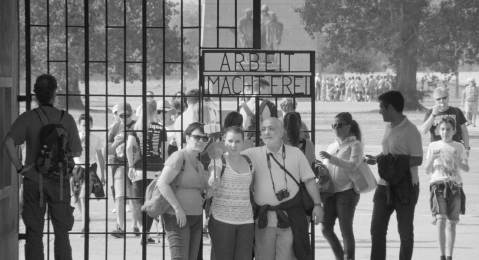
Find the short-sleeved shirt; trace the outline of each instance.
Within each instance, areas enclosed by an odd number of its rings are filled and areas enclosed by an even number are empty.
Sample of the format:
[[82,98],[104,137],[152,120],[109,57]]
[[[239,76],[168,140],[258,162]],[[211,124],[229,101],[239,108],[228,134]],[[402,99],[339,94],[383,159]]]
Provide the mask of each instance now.
[[[456,132],[453,136],[452,140],[458,142],[463,142],[462,135],[461,125],[465,124],[467,121],[462,111],[458,108],[449,106],[447,110],[443,112],[439,112],[437,116],[434,119],[434,121],[430,129],[431,138],[431,142],[442,140],[440,135],[438,126],[442,119],[443,118],[453,118],[456,123],[456,127],[455,125]],[[424,122],[429,118],[432,112],[432,109],[428,109]]]
[[[89,159],[90,165],[93,164],[97,162],[97,151],[102,149],[103,148],[103,144],[99,136],[96,135],[92,133],[90,133],[90,138]],[[85,137],[83,133],[81,133],[80,136],[81,143],[83,151],[82,155],[79,157],[75,157],[74,159],[76,164],[85,164],[85,155],[87,151],[86,148],[86,142]]]
[[[29,165],[34,164],[41,145],[40,138],[40,132],[43,125],[36,111],[30,110],[22,114],[16,119],[11,128],[9,134],[16,146],[20,145],[26,142],[26,152],[25,165]],[[82,152],[82,148],[76,123],[72,116],[68,112],[64,111],[63,125],[68,134],[68,141],[70,145],[70,148],[73,154],[77,154]],[[42,106],[35,109],[43,109],[49,120],[52,121],[60,122],[62,111],[54,107],[48,106]],[[33,181],[38,182],[39,180],[38,174],[35,167],[32,167],[29,171],[24,174],[25,177]],[[44,181],[51,181],[46,178],[43,178]]]
[[479,98],[479,89],[478,87],[474,85],[475,86],[466,86],[464,90],[463,91],[463,100],[467,101],[468,102],[477,102]]
[[[108,134],[108,143],[111,144],[115,141],[115,137],[118,135],[122,135],[124,140],[120,143],[116,149],[115,153],[112,155],[116,155],[115,154],[119,157],[127,157],[124,155],[126,140],[127,142],[127,134],[125,134],[125,125],[120,122],[118,122],[113,125]],[[126,131],[131,130],[136,122],[136,121],[132,120],[129,124],[126,125]]]
[[427,153],[427,159],[434,155],[434,151],[439,150],[440,154],[439,158],[435,158],[433,164],[433,168],[430,182],[432,183],[448,181],[453,181],[457,184],[462,184],[462,178],[460,173],[460,169],[456,163],[454,163],[454,157],[457,157],[460,162],[467,158],[466,152],[463,144],[454,141],[450,142],[446,142],[442,141],[438,141],[430,143]]
[[[264,101],[267,102],[267,103],[263,110],[261,114],[262,120],[272,117],[277,117],[277,108],[275,104],[273,102],[269,101]],[[239,112],[243,117],[243,129],[247,129],[251,123],[248,119],[248,115],[245,110],[241,107],[240,108]],[[256,108],[256,97],[252,97],[246,104],[252,113],[255,114]],[[259,101],[259,107],[263,101],[261,98]]]
[[[384,156],[389,153],[396,155],[409,155],[415,157],[423,157],[422,141],[420,133],[416,126],[412,123],[405,117],[396,127],[392,128],[390,123],[386,124],[385,134],[383,138],[382,143],[381,142]],[[418,166],[410,167],[413,184],[419,184],[418,170]],[[378,184],[382,185],[386,185],[386,181],[380,177]]]
[[[170,155],[164,165],[172,168],[178,171],[181,176],[179,176],[177,184],[178,188],[175,195],[186,215],[201,215],[203,211],[203,204],[204,200],[202,194],[207,188],[208,173],[204,169],[202,164],[198,161],[197,163],[198,167],[195,168],[189,160],[184,148]],[[175,214],[174,210],[171,208],[166,212],[170,214]],[[185,166],[183,171],[181,173],[181,169],[183,164],[183,160],[185,160]]]
[[[274,206],[291,199],[296,195],[299,190],[298,186],[291,177],[284,172],[272,158],[270,159],[271,167],[271,176],[268,166],[267,153],[271,153],[266,146],[247,149],[241,153],[250,157],[254,166],[254,200],[259,206],[268,205]],[[314,173],[305,156],[298,148],[287,145],[283,145],[278,151],[273,154],[277,161],[285,167],[295,178],[299,182],[305,182],[315,177]],[[273,227],[277,227],[277,219],[275,211],[268,211],[268,226]],[[289,197],[279,201],[274,194],[286,188],[290,193]],[[283,146],[285,149],[285,161],[283,161]],[[272,178],[274,182],[275,188],[273,190],[273,185]]]

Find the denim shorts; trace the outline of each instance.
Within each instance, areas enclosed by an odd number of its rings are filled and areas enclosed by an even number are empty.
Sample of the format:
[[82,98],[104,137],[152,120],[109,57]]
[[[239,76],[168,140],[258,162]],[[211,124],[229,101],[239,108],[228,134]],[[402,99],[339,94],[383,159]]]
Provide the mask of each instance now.
[[458,189],[453,196],[453,194],[448,194],[448,198],[444,198],[444,194],[442,189],[437,189],[436,192],[436,197],[438,205],[439,210],[439,214],[436,214],[436,217],[440,218],[440,216],[446,216],[449,221],[453,223],[455,223],[459,222],[459,216],[461,208],[461,192],[462,192],[461,188],[458,188]]

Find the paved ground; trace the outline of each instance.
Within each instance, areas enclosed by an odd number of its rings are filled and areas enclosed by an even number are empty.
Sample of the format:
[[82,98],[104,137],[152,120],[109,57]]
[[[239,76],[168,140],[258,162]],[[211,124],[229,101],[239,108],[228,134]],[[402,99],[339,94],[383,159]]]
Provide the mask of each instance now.
[[[316,151],[324,150],[333,140],[334,136],[329,126],[335,114],[341,111],[350,111],[362,127],[366,152],[372,154],[380,153],[380,141],[384,132],[384,124],[379,116],[377,103],[354,103],[336,102],[334,103],[317,103],[316,114]],[[470,127],[471,143],[470,165],[472,171],[463,174],[467,199],[467,214],[462,216],[457,228],[457,235],[454,259],[468,260],[479,259],[479,191],[475,189],[479,188],[479,128]],[[428,177],[425,173],[424,167],[420,167],[420,198],[416,208],[415,227],[415,242],[414,259],[439,259],[439,253],[436,240],[437,235],[436,226],[432,225],[428,201],[429,196]],[[90,259],[141,259],[142,252],[139,238],[129,234],[126,239],[118,239],[102,234],[94,234],[89,237],[89,252]],[[369,259],[371,242],[369,232],[373,206],[372,201],[373,192],[361,196],[356,212],[354,226],[356,241],[356,259]],[[91,232],[103,232],[114,229],[115,219],[111,211],[113,207],[113,202],[110,198],[106,207],[107,200],[91,200]],[[395,214],[391,219],[388,238],[388,259],[398,259],[399,249],[399,239]],[[334,259],[331,249],[320,233],[320,227],[316,227],[315,247],[316,259]],[[146,259],[169,259],[169,249],[162,243],[147,245]],[[72,234],[71,238],[75,259],[84,259],[85,238],[81,238],[76,234]],[[406,113],[413,123],[420,126],[425,113],[413,111]],[[308,125],[312,116],[305,104],[300,104],[298,110],[302,115]],[[204,258],[208,260],[211,247],[208,241],[204,240]],[[79,231],[80,219],[80,212],[75,212],[76,221],[74,231]],[[429,143],[429,135],[423,135],[423,147],[425,151]],[[53,247],[53,238],[45,245],[45,249]],[[131,227],[131,214],[127,212],[128,226]],[[430,107],[433,102],[429,101],[424,103],[426,107]],[[20,247],[23,260],[23,241]],[[458,105],[458,101],[454,100],[451,105]],[[377,173],[377,169],[373,167],[373,172]],[[341,234],[336,226],[337,234]],[[156,232],[155,226],[151,229]]]

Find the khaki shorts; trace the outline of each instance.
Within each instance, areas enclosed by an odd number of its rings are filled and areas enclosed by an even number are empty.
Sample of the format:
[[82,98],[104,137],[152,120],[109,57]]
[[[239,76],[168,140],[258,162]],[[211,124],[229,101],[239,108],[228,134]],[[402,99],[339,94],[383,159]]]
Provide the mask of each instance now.
[[465,112],[468,113],[477,114],[478,112],[478,103],[479,103],[478,101],[474,102],[470,102],[466,101],[465,108]]
[[[114,175],[114,183],[115,195],[115,199],[126,196],[129,197],[131,196],[132,192],[131,193],[132,185],[130,179],[128,178],[125,179],[125,167],[122,166],[117,168]],[[125,191],[125,187],[126,189],[126,194]]]

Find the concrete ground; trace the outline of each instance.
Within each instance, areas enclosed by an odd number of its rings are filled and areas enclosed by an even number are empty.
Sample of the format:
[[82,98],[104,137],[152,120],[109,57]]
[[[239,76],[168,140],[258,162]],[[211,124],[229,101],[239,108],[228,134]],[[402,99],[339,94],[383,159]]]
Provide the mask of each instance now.
[[[362,129],[366,153],[375,155],[381,151],[380,144],[384,131],[385,124],[378,113],[378,103],[316,102],[316,152],[323,150],[333,141],[334,137],[330,125],[335,115],[342,111],[349,111],[359,123]],[[479,185],[479,127],[475,128],[471,126],[469,130],[471,142],[470,165],[470,173],[462,173],[465,193],[467,197],[467,206],[466,215],[460,215],[461,220],[457,227],[457,233],[454,259],[469,260],[479,259],[479,193],[477,189]],[[432,219],[429,208],[429,177],[425,174],[424,167],[420,167],[420,197],[416,207],[415,224],[415,245],[413,259],[439,259],[439,252],[437,244],[437,227],[431,224]],[[119,239],[103,234],[91,234],[89,238],[89,259],[141,259],[142,251],[140,244],[140,239],[130,234],[124,239]],[[354,224],[356,243],[356,259],[369,259],[371,247],[370,227],[373,205],[373,192],[361,196],[356,212]],[[111,213],[113,206],[113,199],[107,200],[91,200],[91,232],[98,232],[112,231],[116,224],[115,215]],[[387,259],[398,259],[400,242],[394,213],[389,226]],[[334,259],[331,249],[321,234],[320,227],[315,226],[315,259]],[[169,249],[164,243],[148,244],[146,254],[148,259],[170,259]],[[73,248],[74,259],[85,259],[85,238],[73,233],[70,240]],[[298,109],[307,125],[310,125],[311,117],[307,104],[300,103]],[[417,125],[421,124],[425,113],[413,111],[406,113],[409,119]],[[204,239],[203,255],[205,259],[209,259],[211,247],[208,240]],[[53,235],[48,244],[45,236],[45,252],[50,251],[50,259],[53,259]],[[76,222],[72,233],[80,231],[81,219],[79,212],[75,211]],[[423,135],[423,150],[426,151],[429,143],[429,135]],[[127,213],[127,231],[131,231],[131,213]],[[20,241],[20,259],[23,259],[23,249],[24,241]],[[433,101],[429,100],[423,103],[427,107],[431,107]],[[460,105],[456,99],[450,102],[454,106]],[[336,232],[340,238],[339,226],[336,226]],[[373,172],[377,175],[377,167],[372,167]],[[151,231],[156,232],[155,225]],[[155,234],[154,239],[158,240]]]

